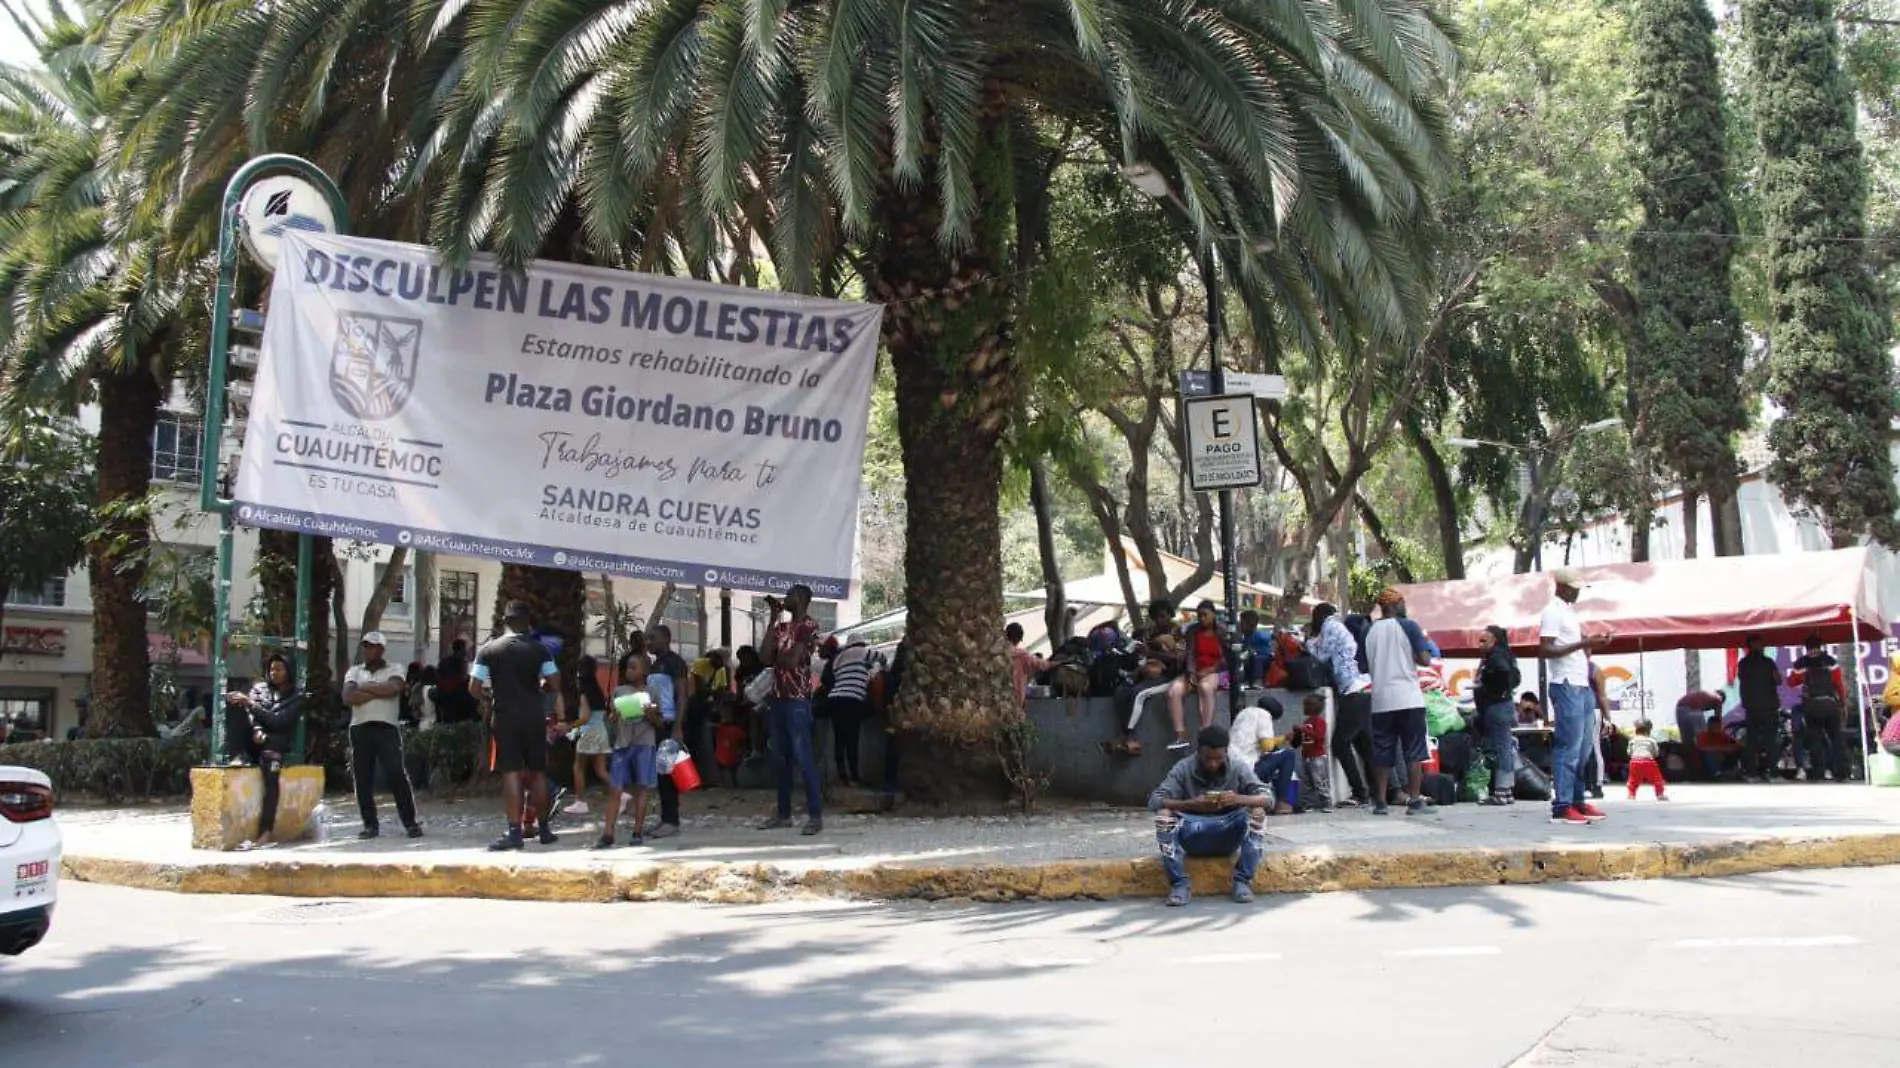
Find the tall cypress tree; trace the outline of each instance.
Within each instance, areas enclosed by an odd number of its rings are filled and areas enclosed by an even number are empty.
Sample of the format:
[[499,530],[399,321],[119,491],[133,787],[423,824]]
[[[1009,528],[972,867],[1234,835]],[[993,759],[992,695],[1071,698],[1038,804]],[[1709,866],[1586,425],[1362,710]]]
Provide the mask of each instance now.
[[1739,467],[1733,441],[1748,421],[1739,379],[1745,365],[1742,320],[1731,291],[1731,264],[1735,250],[1736,217],[1729,199],[1724,107],[1714,37],[1715,21],[1704,0],[1636,0],[1629,25],[1634,46],[1630,119],[1633,152],[1642,176],[1643,226],[1632,239],[1631,256],[1640,316],[1630,353],[1632,395],[1638,443],[1654,449],[1689,491],[1707,496],[1714,518],[1717,555],[1742,552],[1739,510],[1733,507]]
[[1869,534],[1890,545],[1900,544],[1889,436],[1898,404],[1888,343],[1890,330],[1886,302],[1865,258],[1867,178],[1858,138],[1853,88],[1842,69],[1833,6],[1828,0],[1746,0],[1743,23],[1754,66],[1758,135],[1762,151],[1761,197],[1769,248],[1772,299],[1770,393],[1784,413],[1769,435],[1774,454],[1770,475],[1791,500],[1814,511],[1838,546]]

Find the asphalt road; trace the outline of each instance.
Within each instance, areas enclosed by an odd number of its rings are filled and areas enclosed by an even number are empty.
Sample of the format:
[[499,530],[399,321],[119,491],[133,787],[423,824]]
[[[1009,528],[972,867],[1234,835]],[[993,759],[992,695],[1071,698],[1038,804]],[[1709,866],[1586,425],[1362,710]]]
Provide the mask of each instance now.
[[1036,906],[868,906],[832,902],[768,907],[519,904],[460,900],[337,902],[171,895],[65,883],[52,940],[22,958],[0,958],[0,1064],[70,1068],[137,1066],[574,1066],[624,1064],[860,1068],[1223,1065],[1408,1068],[1506,1066],[1816,1068],[1900,1062],[1900,869],[1778,874],[1709,882],[1654,882],[1266,897],[1250,908],[1204,897],[1181,911],[1146,902]]

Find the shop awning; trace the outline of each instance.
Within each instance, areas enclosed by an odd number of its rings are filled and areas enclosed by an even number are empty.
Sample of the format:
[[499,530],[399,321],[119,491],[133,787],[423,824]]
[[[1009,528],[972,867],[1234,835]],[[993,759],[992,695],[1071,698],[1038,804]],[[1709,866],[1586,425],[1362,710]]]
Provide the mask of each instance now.
[[[1777,554],[1577,568],[1589,584],[1576,605],[1587,635],[1615,631],[1608,653],[1739,647],[1748,636],[1759,635],[1770,645],[1797,646],[1815,632],[1829,643],[1848,641],[1857,618],[1860,640],[1881,641],[1887,636],[1887,619],[1880,605],[1868,548]],[[1513,648],[1523,654],[1538,646],[1538,623],[1554,594],[1549,572],[1404,586],[1410,616],[1428,631],[1447,657],[1476,655],[1478,636],[1488,624],[1506,627]]]

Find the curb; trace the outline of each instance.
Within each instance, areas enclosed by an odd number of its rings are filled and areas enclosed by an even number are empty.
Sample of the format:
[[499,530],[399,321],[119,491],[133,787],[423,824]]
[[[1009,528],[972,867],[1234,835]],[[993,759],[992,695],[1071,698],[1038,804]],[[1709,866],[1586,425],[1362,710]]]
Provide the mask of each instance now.
[[[1039,865],[967,867],[880,866],[866,869],[791,871],[764,864],[681,863],[614,868],[555,868],[477,863],[309,863],[294,861],[168,864],[68,854],[61,874],[72,881],[178,893],[361,898],[410,897],[599,903],[629,901],[753,904],[792,899],[1034,901],[1104,900],[1161,896],[1166,889],[1157,859],[1058,862]],[[1733,876],[1780,870],[1900,865],[1900,832],[1841,836],[1736,839],[1690,844],[1643,844],[1342,853],[1323,848],[1267,854],[1252,885],[1261,893],[1297,893]],[[1190,874],[1198,892],[1224,891],[1229,870],[1223,861],[1190,861]]]

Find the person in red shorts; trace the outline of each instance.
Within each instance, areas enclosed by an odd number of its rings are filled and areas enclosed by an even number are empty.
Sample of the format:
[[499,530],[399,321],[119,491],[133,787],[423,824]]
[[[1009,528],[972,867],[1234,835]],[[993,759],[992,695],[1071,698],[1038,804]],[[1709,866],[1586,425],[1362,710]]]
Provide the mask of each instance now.
[[1651,737],[1652,725],[1648,719],[1641,719],[1634,726],[1634,733],[1629,744],[1630,761],[1627,786],[1628,798],[1632,801],[1636,799],[1640,787],[1646,784],[1652,786],[1657,800],[1666,802],[1665,783],[1660,764],[1660,744]]

